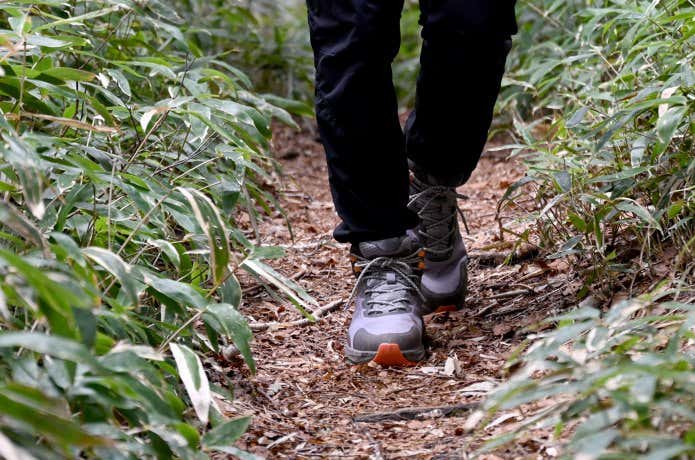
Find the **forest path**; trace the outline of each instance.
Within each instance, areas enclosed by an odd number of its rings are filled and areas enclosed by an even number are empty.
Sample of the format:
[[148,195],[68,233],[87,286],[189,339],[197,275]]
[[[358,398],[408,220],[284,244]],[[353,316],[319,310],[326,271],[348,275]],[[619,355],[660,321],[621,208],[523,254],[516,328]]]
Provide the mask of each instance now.
[[[350,366],[342,357],[344,339],[351,312],[341,306],[317,324],[256,332],[253,350],[259,370],[251,377],[236,358],[219,364],[234,386],[234,400],[225,410],[231,415],[254,415],[252,425],[238,446],[266,458],[461,458],[470,439],[463,426],[471,412],[464,410],[445,415],[435,412],[413,420],[392,420],[376,423],[354,422],[354,417],[415,407],[454,406],[480,401],[506,374],[504,367],[511,351],[523,340],[522,329],[541,320],[562,307],[569,280],[554,267],[528,260],[517,265],[505,266],[474,256],[470,268],[470,295],[464,311],[426,318],[429,357],[417,367],[405,369],[385,369],[375,365]],[[322,149],[310,132],[278,128],[273,145],[285,171],[277,191],[294,229],[296,242],[292,243],[281,215],[262,222],[263,243],[285,247],[288,255],[272,264],[286,276],[294,278],[323,305],[348,298],[354,280],[346,255],[347,247],[334,243],[330,234],[338,220],[331,201]],[[469,198],[461,203],[471,232],[463,235],[470,252],[491,251],[509,252],[508,243],[501,242],[495,215],[498,202],[508,185],[523,175],[523,167],[500,153],[486,152],[471,180],[458,190]],[[254,280],[242,280],[246,293],[241,310],[254,322],[289,321],[302,318],[291,305],[281,305],[261,288],[253,288]],[[491,457],[516,458],[545,450],[555,442],[543,432]],[[483,432],[491,437],[519,419],[512,416]]]

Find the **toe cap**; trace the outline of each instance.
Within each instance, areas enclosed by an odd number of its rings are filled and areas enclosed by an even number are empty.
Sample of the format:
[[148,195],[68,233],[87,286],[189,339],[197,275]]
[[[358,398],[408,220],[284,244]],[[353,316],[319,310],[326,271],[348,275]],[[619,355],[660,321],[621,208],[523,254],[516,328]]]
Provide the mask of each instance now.
[[408,331],[399,333],[389,332],[374,333],[364,329],[357,330],[353,336],[351,342],[354,349],[362,351],[378,351],[380,344],[397,344],[401,350],[410,350],[417,349],[422,347],[422,332],[420,328],[414,325]]

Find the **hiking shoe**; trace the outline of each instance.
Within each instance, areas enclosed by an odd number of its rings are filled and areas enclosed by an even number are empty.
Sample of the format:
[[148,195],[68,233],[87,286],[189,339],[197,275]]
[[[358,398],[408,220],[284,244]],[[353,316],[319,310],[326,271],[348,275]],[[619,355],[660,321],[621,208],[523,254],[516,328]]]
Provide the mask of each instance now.
[[423,299],[418,287],[419,279],[418,267],[422,264],[424,256],[416,240],[409,236],[404,236],[372,242],[364,242],[354,246],[351,255],[353,270],[358,277],[348,304],[355,299],[355,308],[353,317],[348,333],[348,343],[345,349],[346,358],[353,363],[364,363],[372,360],[384,366],[404,366],[413,365],[424,358],[425,350],[423,343],[424,326],[421,317],[423,313]]
[[409,208],[418,214],[420,223],[411,233],[418,238],[426,254],[424,267],[420,287],[425,300],[427,313],[459,310],[462,307],[466,297],[468,276],[467,269],[468,257],[458,224],[458,213],[466,224],[456,200],[464,197],[456,192],[455,188],[437,185],[424,181],[414,176],[411,181],[411,193]]

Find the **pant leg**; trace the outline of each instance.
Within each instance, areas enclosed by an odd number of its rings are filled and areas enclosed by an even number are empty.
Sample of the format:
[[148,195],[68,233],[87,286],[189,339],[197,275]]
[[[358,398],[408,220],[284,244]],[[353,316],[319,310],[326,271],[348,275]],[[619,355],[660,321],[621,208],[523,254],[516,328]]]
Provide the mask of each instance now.
[[467,181],[476,166],[486,142],[496,99],[498,95],[507,55],[511,46],[511,36],[517,32],[514,8],[516,0],[421,0],[421,19],[423,42],[420,73],[417,85],[416,106],[406,125],[407,154],[418,172],[425,173],[442,185],[457,186]]
[[397,117],[397,102],[392,80],[391,64],[398,51],[400,43],[400,17],[404,0],[307,0],[309,12],[309,23],[316,68],[316,108],[319,131],[326,153],[331,189],[336,209],[343,222],[333,233],[338,241],[352,243],[398,236],[416,224],[416,217],[407,209],[408,193],[408,169],[403,134]]

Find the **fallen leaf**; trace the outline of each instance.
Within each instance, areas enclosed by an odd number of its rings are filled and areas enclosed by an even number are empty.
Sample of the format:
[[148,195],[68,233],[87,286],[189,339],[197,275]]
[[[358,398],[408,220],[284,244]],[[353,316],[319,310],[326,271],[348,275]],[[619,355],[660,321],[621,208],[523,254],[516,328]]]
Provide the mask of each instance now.
[[477,411],[472,412],[467,419],[463,426],[463,430],[468,433],[474,431],[478,425],[483,419],[485,416],[485,412],[480,410],[475,410]]
[[509,324],[504,323],[500,324],[496,324],[493,328],[493,334],[497,336],[504,336],[506,335],[514,329],[514,327]]
[[513,419],[521,420],[523,418],[519,412],[515,411],[505,414],[503,414],[494,420],[485,427],[485,430],[489,430],[510,420]]

